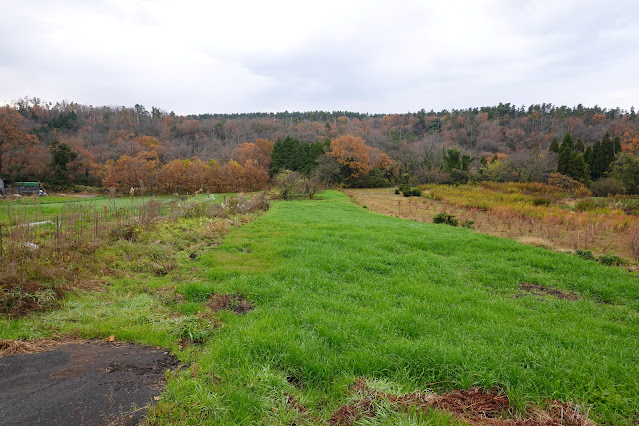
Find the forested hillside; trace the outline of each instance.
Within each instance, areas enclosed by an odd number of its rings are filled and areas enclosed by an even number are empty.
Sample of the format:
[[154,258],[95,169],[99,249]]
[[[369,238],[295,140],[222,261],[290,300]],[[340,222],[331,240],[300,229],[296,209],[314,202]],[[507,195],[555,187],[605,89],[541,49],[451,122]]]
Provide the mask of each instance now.
[[[24,98],[0,108],[0,176],[9,181],[40,180],[60,188],[81,185],[113,187],[123,191],[135,186],[170,192],[205,190],[255,190],[265,185],[278,171],[293,168],[308,177],[317,168],[322,179],[352,186],[377,186],[412,180],[416,183],[480,180],[547,182],[551,174],[557,171],[587,185],[606,178],[606,190],[614,192],[638,192],[639,184],[631,176],[638,174],[639,124],[635,111],[578,106],[570,107],[547,104],[516,107],[510,104],[461,110],[448,110],[388,115],[334,111],[233,114],[203,114],[195,116],[181,116],[153,107],[92,106],[66,102],[48,103],[35,98]],[[288,157],[300,158],[302,151],[304,158],[291,167]]]

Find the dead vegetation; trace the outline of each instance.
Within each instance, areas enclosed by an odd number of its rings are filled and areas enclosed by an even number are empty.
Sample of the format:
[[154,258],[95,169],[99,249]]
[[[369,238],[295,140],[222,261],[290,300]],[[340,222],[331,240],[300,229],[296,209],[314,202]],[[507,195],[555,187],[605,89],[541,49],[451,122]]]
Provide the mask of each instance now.
[[461,421],[474,425],[533,426],[595,426],[593,422],[575,406],[557,401],[548,401],[544,408],[537,406],[531,406],[523,413],[517,414],[511,405],[508,396],[498,391],[491,391],[479,388],[471,388],[467,390],[458,390],[444,394],[417,392],[399,395],[387,393],[370,388],[364,379],[360,377],[350,389],[356,396],[355,402],[340,407],[330,418],[328,422],[332,425],[351,425],[366,417],[373,418],[377,416],[378,406],[382,403],[390,404],[393,409],[403,411],[419,410],[424,411],[435,409],[451,413]]
[[484,183],[476,185],[461,185],[457,187],[442,185],[424,185],[423,196],[406,198],[395,194],[392,188],[369,189],[348,189],[342,190],[355,201],[373,211],[387,215],[431,223],[436,215],[444,211],[456,217],[460,223],[472,223],[472,228],[481,233],[517,239],[521,242],[559,251],[590,250],[597,254],[615,254],[625,258],[639,260],[639,216],[636,208],[637,198],[624,197],[597,199],[566,194],[548,185],[527,186],[523,184],[512,184]]
[[30,341],[12,340],[6,340],[0,339],[0,357],[43,352],[51,350],[61,346],[73,343],[83,343],[87,342],[72,338],[62,338],[60,339],[46,339]]
[[[166,275],[177,267],[175,251],[166,244],[145,244],[145,251],[126,243],[138,243],[143,235],[161,221],[200,218],[210,221],[202,224],[204,236],[199,234],[196,242],[200,245],[212,235],[224,234],[237,223],[236,216],[245,217],[251,212],[269,209],[263,193],[249,195],[240,194],[236,197],[225,197],[223,202],[213,202],[175,199],[163,203],[153,199],[146,203],[127,207],[105,206],[99,207],[89,204],[73,204],[65,207],[53,220],[34,221],[41,218],[37,205],[33,218],[25,213],[21,214],[10,204],[5,205],[10,220],[6,223],[0,223],[0,313],[12,317],[19,317],[34,311],[42,311],[54,307],[67,292],[79,287],[95,289],[95,285],[86,286],[82,283],[96,283],[95,278],[111,274],[114,269],[132,272],[148,272],[158,275]],[[119,244],[123,262],[113,262],[98,255],[101,249]]]
[[207,306],[214,311],[217,312],[224,310],[230,311],[238,315],[242,315],[254,309],[250,302],[241,296],[230,294],[215,294],[207,301]]
[[575,300],[579,299],[578,295],[574,293],[561,290],[554,288],[547,287],[532,283],[520,283],[519,287],[526,292],[542,296],[548,295],[557,297],[557,298],[565,300]]

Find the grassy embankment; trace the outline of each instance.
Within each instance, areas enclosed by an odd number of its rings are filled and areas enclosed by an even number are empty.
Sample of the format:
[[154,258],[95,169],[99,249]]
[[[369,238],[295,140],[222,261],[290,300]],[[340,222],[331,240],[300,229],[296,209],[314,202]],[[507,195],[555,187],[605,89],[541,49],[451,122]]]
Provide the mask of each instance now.
[[[379,215],[355,205],[342,194],[327,191],[321,200],[277,203],[259,219],[230,232],[219,247],[206,249],[193,261],[184,250],[177,254],[178,267],[164,277],[131,269],[135,267],[122,260],[121,266],[130,270],[131,276],[111,280],[111,286],[103,292],[82,292],[69,298],[62,309],[17,320],[0,320],[0,338],[35,338],[67,333],[93,338],[114,334],[116,338],[172,348],[190,366],[172,376],[160,402],[149,414],[152,423],[172,423],[180,420],[190,423],[248,424],[263,423],[282,424],[324,422],[342,405],[357,399],[348,388],[361,376],[372,386],[395,394],[428,388],[439,391],[477,386],[504,390],[521,413],[529,403],[542,403],[544,399],[570,400],[591,409],[590,417],[606,423],[632,423],[639,411],[639,280],[629,273],[578,258],[458,228],[414,222]],[[230,293],[245,296],[256,308],[245,315],[212,312],[204,306],[213,294]],[[374,421],[394,424],[446,419],[445,414],[395,411],[379,400]],[[176,227],[164,226],[148,239],[176,240],[193,235],[198,220],[189,220]],[[577,301],[531,294],[521,290],[520,283],[530,283],[573,292]],[[120,259],[123,246],[99,254]]]

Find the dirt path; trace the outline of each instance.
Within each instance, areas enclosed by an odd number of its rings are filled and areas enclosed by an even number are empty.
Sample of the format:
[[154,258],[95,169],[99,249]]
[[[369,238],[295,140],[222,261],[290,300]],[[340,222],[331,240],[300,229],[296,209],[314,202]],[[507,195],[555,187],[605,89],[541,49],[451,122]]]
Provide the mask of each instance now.
[[63,425],[98,425],[114,421],[118,424],[137,424],[144,416],[144,407],[153,401],[153,397],[159,394],[164,385],[164,374],[167,369],[174,369],[178,363],[166,351],[148,347],[123,343],[86,342],[68,344],[49,351],[23,355],[17,355],[0,358],[0,425],[58,424]]

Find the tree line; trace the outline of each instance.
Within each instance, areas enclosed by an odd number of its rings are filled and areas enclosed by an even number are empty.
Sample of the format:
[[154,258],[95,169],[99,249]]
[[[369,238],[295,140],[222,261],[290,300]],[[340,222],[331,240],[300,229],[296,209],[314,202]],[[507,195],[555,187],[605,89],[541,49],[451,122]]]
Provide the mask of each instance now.
[[[629,180],[639,148],[639,124],[633,107],[630,111],[582,106],[571,107],[542,104],[517,107],[509,103],[461,110],[421,111],[403,114],[366,114],[343,111],[325,111],[182,116],[154,107],[92,106],[70,102],[48,103],[36,98],[24,98],[0,108],[0,176],[10,181],[40,180],[61,188],[75,185],[131,187],[154,187],[162,191],[197,190],[193,184],[178,185],[169,183],[198,169],[212,190],[229,187],[225,182],[229,180],[244,188],[256,188],[283,170],[296,171],[308,178],[314,176],[327,182],[353,186],[378,186],[404,182],[457,182],[466,180],[529,181],[547,182],[551,174],[558,172],[590,186],[603,179],[615,179],[624,192],[633,192],[633,185]],[[122,176],[122,182],[115,181],[113,176]],[[148,168],[150,175],[141,174]]]

